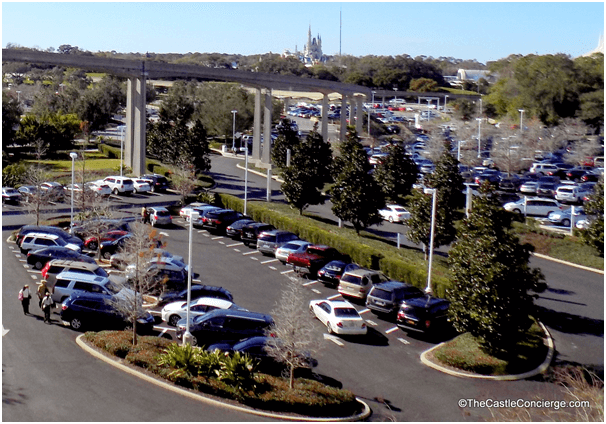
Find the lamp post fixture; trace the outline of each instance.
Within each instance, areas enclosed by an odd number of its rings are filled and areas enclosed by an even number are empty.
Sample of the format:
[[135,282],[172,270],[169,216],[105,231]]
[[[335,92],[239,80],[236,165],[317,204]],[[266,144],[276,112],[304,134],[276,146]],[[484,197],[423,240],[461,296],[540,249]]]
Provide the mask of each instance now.
[[244,198],[244,215],[248,214],[247,213],[247,196],[248,176],[248,142],[246,143],[245,152],[245,177]]
[[446,111],[447,100],[449,96],[447,95],[445,95],[444,99],[444,103],[443,108],[445,113]]
[[231,112],[233,115],[233,119],[232,138],[232,150],[235,154],[235,117],[237,113],[237,110],[232,110]]
[[432,201],[432,213],[431,222],[430,239],[429,256],[428,275],[427,286],[425,290],[426,293],[431,294],[432,292],[431,281],[432,269],[433,251],[434,241],[435,223],[437,200],[437,189],[433,188],[425,188],[424,191],[425,194],[430,194],[433,196]]
[[478,152],[477,157],[480,158],[481,156],[480,151],[481,153],[481,126],[482,118],[476,118],[476,119],[478,122]]
[[183,345],[191,343],[192,337],[190,330],[190,313],[191,293],[192,271],[193,266],[192,259],[192,234],[193,222],[199,217],[199,213],[192,209],[190,216],[189,235],[188,265],[188,278],[187,293],[186,320],[186,328],[185,332],[183,336]]
[[520,133],[523,133],[523,117],[525,110],[523,109],[519,109],[520,115]]
[[371,112],[373,108],[374,110],[374,97],[375,91],[372,91],[372,96],[371,105],[368,112],[368,135],[370,139],[371,133]]
[[21,91],[16,91],[16,92],[18,96],[18,105],[20,102],[20,95]]
[[[74,172],[75,160],[78,156],[79,155],[75,152],[70,152],[70,156],[72,160],[72,176],[71,181],[72,179],[71,186],[71,204],[70,225],[70,233],[72,233],[73,225],[74,203]],[[84,187],[81,188],[84,190]]]
[[123,150],[124,138],[124,134],[126,126],[124,125],[122,125],[118,127],[120,129],[121,139],[120,158],[120,176],[123,176]]

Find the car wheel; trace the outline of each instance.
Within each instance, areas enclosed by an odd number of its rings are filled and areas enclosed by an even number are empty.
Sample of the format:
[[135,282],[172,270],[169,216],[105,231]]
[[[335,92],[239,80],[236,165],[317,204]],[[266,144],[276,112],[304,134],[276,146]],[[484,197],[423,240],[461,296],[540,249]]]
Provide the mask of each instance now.
[[562,222],[562,226],[566,227],[570,227],[570,220],[566,219],[565,218]]
[[155,192],[155,188],[153,184],[151,187],[151,192]]
[[181,317],[177,315],[173,315],[169,317],[168,324],[171,326],[176,327],[178,322],[181,318]]
[[313,306],[310,306],[309,308],[309,312],[315,319],[315,314],[313,308]]
[[514,209],[513,212],[517,214],[521,214],[521,210],[519,209]]
[[116,187],[113,191],[114,196],[115,195],[118,195],[119,193],[118,189]]
[[111,257],[111,253],[106,251],[106,252],[103,253],[103,258],[109,260]]
[[78,318],[72,318],[70,321],[70,327],[75,330],[80,330],[82,327],[82,321]]
[[328,321],[327,324],[327,330],[329,334],[334,334],[334,332],[330,323]]
[[98,246],[98,243],[95,241],[93,241],[88,244],[88,248],[91,250],[97,250]]
[[393,223],[394,221],[393,217],[390,216],[389,219],[388,219],[390,223]]
[[197,338],[196,337],[192,335],[192,339],[191,342],[192,346],[198,346]]
[[40,270],[44,267],[43,263],[40,261],[36,261],[34,265],[35,269]]

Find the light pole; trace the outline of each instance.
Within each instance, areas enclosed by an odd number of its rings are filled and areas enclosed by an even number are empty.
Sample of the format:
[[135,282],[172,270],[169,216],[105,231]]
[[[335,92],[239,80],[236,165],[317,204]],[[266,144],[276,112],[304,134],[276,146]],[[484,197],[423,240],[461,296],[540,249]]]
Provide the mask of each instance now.
[[432,271],[433,249],[434,243],[435,221],[437,201],[437,189],[433,188],[425,188],[424,191],[425,194],[432,194],[432,216],[431,220],[430,241],[429,254],[428,277],[427,286],[425,290],[426,293],[430,294],[432,293],[431,280]]
[[481,156],[480,152],[481,150],[481,124],[482,118],[476,118],[476,119],[478,122],[478,153],[477,157],[480,158]]
[[188,265],[188,279],[187,294],[186,321],[186,328],[185,332],[183,336],[183,345],[191,342],[192,338],[190,331],[190,313],[191,293],[192,271],[193,266],[192,259],[192,236],[193,222],[199,217],[199,213],[192,209],[190,216],[189,235]]
[[121,137],[120,164],[120,176],[123,176],[123,147],[124,139],[125,125],[122,125],[118,127],[120,129]]
[[16,92],[18,96],[18,105],[20,102],[20,95],[21,91],[16,91]]
[[522,134],[523,130],[523,115],[525,111],[524,109],[519,109],[520,115],[520,131]]
[[235,154],[235,117],[237,113],[237,110],[232,110],[231,112],[233,115],[233,119],[232,138],[232,150]]
[[373,108],[374,110],[374,97],[375,91],[372,91],[372,96],[371,105],[368,112],[368,135],[370,139],[371,133],[371,112]]
[[445,95],[443,109],[444,112],[446,112],[446,110],[447,100],[449,96],[447,95]]
[[[72,167],[71,198],[71,204],[70,225],[70,233],[72,232],[73,226],[74,203],[74,172],[75,160],[78,156],[79,155],[75,152],[70,152],[70,156],[72,160]],[[81,188],[84,190],[84,187]]]
[[247,196],[248,176],[248,142],[246,143],[245,158],[245,178],[244,199],[244,215],[248,214],[247,213]]

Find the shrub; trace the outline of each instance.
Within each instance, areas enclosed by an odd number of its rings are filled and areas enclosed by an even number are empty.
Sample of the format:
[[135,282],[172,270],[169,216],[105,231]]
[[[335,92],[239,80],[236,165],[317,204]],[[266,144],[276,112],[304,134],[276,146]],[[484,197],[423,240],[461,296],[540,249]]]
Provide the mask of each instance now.
[[235,352],[231,354],[225,354],[221,361],[220,369],[215,371],[219,379],[240,391],[246,391],[254,389],[256,385],[255,380],[255,376],[258,365],[258,362],[254,360],[247,354],[242,354],[239,352]]
[[169,376],[173,375],[178,377],[198,375],[201,349],[193,347],[189,343],[183,346],[175,344],[170,344],[160,356],[158,361],[158,365],[165,365],[175,369]]

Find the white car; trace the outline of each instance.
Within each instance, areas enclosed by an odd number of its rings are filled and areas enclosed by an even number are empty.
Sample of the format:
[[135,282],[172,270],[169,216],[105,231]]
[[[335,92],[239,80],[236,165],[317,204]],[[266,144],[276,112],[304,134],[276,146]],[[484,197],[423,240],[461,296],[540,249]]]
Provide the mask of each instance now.
[[[190,302],[190,316],[196,316],[203,315],[215,309],[229,309],[244,310],[232,302],[222,299],[203,297]],[[168,324],[176,327],[179,320],[186,318],[187,314],[187,302],[181,301],[168,303],[162,310],[161,313],[162,320]]]
[[139,179],[133,179],[134,192],[137,193],[147,193],[151,191],[151,186],[149,182],[145,180]]
[[388,221],[392,223],[397,222],[401,223],[409,219],[411,215],[404,207],[396,204],[391,204],[380,210],[379,212],[383,219]]
[[302,240],[293,240],[283,245],[276,250],[275,257],[280,260],[284,265],[288,257],[291,253],[297,253],[304,252],[308,246],[310,246],[312,243]]
[[85,188],[90,190],[97,196],[106,197],[110,196],[111,192],[111,190],[109,186],[101,181],[93,181],[95,182],[90,182],[85,184]]
[[198,202],[194,202],[190,204],[185,206],[181,208],[179,213],[180,217],[186,219],[188,222],[192,210],[198,207],[209,205],[206,203]]
[[575,203],[581,202],[585,196],[590,193],[584,188],[579,186],[571,186],[567,185],[558,187],[555,194],[555,199],[559,201]]
[[538,182],[536,181],[529,181],[524,183],[520,186],[519,191],[522,193],[532,194],[536,194],[536,193],[538,186]]
[[503,206],[505,210],[519,214],[523,213],[527,215],[543,216],[546,217],[552,212],[563,210],[563,206],[555,200],[551,199],[531,197],[520,200],[516,202],[511,202],[507,203]]
[[340,300],[312,300],[309,305],[309,311],[324,324],[330,334],[363,335],[367,334],[367,326],[353,305],[346,301]]

